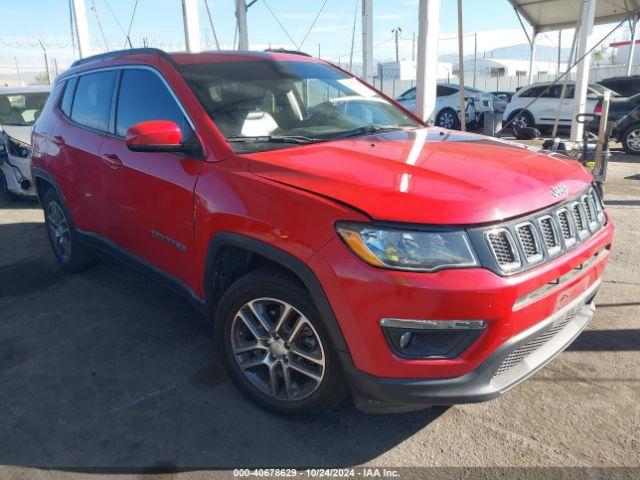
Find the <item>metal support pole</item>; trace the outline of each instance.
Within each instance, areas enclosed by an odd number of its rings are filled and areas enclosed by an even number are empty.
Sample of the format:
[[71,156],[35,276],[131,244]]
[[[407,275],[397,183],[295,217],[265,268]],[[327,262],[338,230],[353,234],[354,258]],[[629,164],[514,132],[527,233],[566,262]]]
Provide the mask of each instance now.
[[75,27],[76,41],[78,48],[79,57],[83,58],[90,54],[90,42],[88,24],[85,5],[85,0],[72,0],[73,15]]
[[538,32],[534,30],[530,43],[530,57],[528,77],[528,82],[529,84],[533,83],[534,73],[533,71],[536,54],[536,40]]
[[461,131],[466,131],[466,116],[465,93],[464,84],[465,80],[464,73],[464,60],[463,37],[462,3],[462,0],[458,0],[458,36],[459,58],[459,86],[460,108],[460,125]]
[[47,84],[51,85],[52,83],[52,78],[50,72],[49,64],[48,59],[46,48],[41,40],[39,40],[40,45],[43,51],[45,67],[46,76]]
[[417,56],[416,99],[416,114],[425,121],[432,120],[435,108],[436,100],[438,43],[440,24],[440,0],[420,0],[418,18],[419,29],[418,33]]
[[[564,99],[570,75],[567,73],[564,78],[562,86],[560,100],[557,105],[556,112],[552,134],[552,138],[556,138],[559,124],[559,118],[562,106],[562,102],[565,101]],[[567,72],[573,63],[574,54],[576,47],[578,37],[579,27],[579,22],[575,29],[567,67]]]
[[582,137],[583,129],[584,125],[576,121],[576,116],[585,111],[588,88],[589,73],[591,54],[589,50],[595,15],[596,0],[583,0],[582,7],[580,25],[579,38],[577,46],[577,56],[580,60],[577,65],[575,93],[570,139],[573,141],[579,141]]
[[23,86],[23,83],[20,70],[18,63],[17,57],[14,57],[14,61],[16,66],[17,74],[18,78],[19,86]]
[[249,48],[248,34],[247,23],[247,8],[244,0],[236,0],[236,14],[238,34],[238,50],[248,50]]
[[560,75],[561,69],[561,59],[562,39],[562,30],[558,30],[558,47],[557,66],[557,70],[556,75]]
[[366,82],[371,83],[373,79],[373,12],[373,0],[362,0],[362,38],[363,60],[363,78]]
[[637,14],[631,22],[630,41],[629,50],[627,64],[627,76],[631,76],[634,54],[635,51],[636,35],[638,21],[638,17]]
[[198,0],[182,0],[183,18],[185,41],[185,46],[187,51],[196,53],[201,51],[200,40],[199,15],[198,12]]

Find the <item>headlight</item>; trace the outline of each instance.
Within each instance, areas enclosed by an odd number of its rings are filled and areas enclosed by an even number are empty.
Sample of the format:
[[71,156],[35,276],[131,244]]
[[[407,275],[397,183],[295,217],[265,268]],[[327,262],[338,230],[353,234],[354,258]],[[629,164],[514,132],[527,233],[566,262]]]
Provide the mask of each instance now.
[[364,224],[341,222],[335,226],[338,234],[357,256],[373,266],[401,270],[434,271],[446,268],[459,268],[470,267],[479,265],[471,247],[466,232],[458,230],[434,230],[428,231],[381,227],[369,224]]
[[31,148],[32,147],[7,136],[7,147],[10,154],[17,157],[24,158],[29,158],[31,155]]

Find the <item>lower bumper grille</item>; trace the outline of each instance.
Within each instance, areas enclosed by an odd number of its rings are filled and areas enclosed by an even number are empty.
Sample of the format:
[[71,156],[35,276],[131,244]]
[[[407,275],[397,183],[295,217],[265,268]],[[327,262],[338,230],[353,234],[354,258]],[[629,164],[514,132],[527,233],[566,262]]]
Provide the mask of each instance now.
[[577,313],[577,308],[563,319],[559,321],[535,338],[515,350],[506,357],[494,374],[494,377],[509,371],[513,367],[520,363],[524,359],[531,354],[535,352],[543,346],[554,337],[570,322],[574,319]]

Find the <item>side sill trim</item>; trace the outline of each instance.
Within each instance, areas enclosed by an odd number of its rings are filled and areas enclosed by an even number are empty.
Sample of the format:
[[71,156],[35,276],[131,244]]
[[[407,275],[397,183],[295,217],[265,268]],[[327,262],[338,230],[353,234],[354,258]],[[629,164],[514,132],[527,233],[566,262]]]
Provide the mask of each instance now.
[[158,268],[111,241],[99,235],[84,231],[76,230],[80,241],[86,245],[104,252],[110,255],[132,268],[142,273],[163,284],[186,299],[202,314],[206,315],[207,310],[204,301],[189,287],[183,282],[164,271]]

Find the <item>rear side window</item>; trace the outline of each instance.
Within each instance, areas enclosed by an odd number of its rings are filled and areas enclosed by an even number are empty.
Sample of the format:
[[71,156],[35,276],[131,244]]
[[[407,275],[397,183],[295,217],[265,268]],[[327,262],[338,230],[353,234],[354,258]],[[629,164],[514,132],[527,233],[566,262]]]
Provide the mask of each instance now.
[[77,83],[74,99],[72,103],[71,116],[72,120],[82,125],[95,129],[104,131],[108,131],[110,110],[114,83],[116,75],[116,71],[106,71],[82,75],[79,79]]
[[125,69],[122,74],[118,97],[116,119],[116,135],[124,136],[128,128],[143,121],[162,120],[170,120],[179,126],[183,135],[183,141],[188,142],[193,133],[182,111],[173,96],[164,83],[156,74],[148,70],[136,69]]
[[66,116],[71,116],[71,111],[73,96],[77,82],[77,77],[72,77],[71,79],[67,80],[62,100],[60,104],[60,108]]

